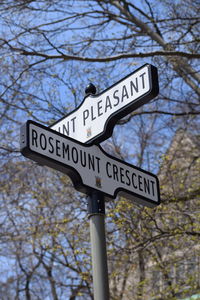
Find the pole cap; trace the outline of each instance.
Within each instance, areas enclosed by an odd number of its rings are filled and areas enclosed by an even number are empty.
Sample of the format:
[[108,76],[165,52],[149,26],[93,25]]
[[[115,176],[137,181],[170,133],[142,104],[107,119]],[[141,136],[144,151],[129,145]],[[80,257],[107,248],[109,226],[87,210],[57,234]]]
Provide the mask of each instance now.
[[85,94],[87,95],[91,94],[95,95],[96,93],[96,89],[95,85],[94,85],[91,83],[89,83],[86,88],[85,90]]

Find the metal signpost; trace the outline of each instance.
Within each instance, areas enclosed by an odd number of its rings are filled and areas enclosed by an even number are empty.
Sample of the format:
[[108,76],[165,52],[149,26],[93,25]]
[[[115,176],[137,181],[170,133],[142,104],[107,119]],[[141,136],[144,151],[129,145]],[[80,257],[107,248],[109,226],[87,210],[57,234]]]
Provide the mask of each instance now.
[[28,121],[21,127],[20,140],[21,153],[25,156],[43,165],[49,166],[66,174],[70,177],[76,189],[88,195],[88,215],[90,224],[91,247],[93,274],[94,300],[109,300],[108,270],[107,263],[105,227],[105,197],[109,199],[116,198],[117,195],[121,195],[139,204],[151,207],[154,207],[160,204],[159,184],[158,179],[155,175],[141,169],[118,159],[107,154],[100,146],[91,144],[97,144],[102,141],[111,136],[113,128],[118,120],[137,108],[146,103],[157,95],[159,90],[158,86],[157,69],[151,65],[146,64],[128,76],[100,94],[96,95],[96,88],[91,84],[86,90],[87,94],[82,104],[74,111],[48,128],[42,125],[32,121]]
[[104,194],[100,192],[94,191],[88,197],[88,214],[90,226],[91,248],[92,261],[93,275],[93,279],[94,299],[97,300],[109,299],[109,285],[108,274],[107,257],[106,244],[105,221],[105,203]]
[[50,126],[52,129],[77,140],[84,143],[95,143],[97,144],[103,141],[112,135],[113,128],[117,121],[157,96],[159,90],[158,85],[157,69],[153,66],[149,64],[146,64],[104,91],[97,95],[87,95],[79,107],[66,116]]

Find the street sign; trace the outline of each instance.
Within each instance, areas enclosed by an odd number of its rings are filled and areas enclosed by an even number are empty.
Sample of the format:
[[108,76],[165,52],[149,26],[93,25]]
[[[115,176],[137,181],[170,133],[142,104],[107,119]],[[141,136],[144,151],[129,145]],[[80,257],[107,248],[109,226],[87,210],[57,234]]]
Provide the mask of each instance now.
[[103,141],[112,135],[113,128],[117,121],[157,96],[159,89],[158,83],[157,68],[149,64],[146,64],[99,94],[97,95],[87,95],[79,107],[63,118],[51,125],[50,128],[83,143],[93,144],[97,144]]
[[160,204],[159,187],[159,183],[157,177],[150,173],[118,159],[106,154],[101,147],[94,145],[90,146],[74,140],[33,121],[27,121],[21,128],[20,140],[21,152],[24,156],[29,158],[39,163],[50,167],[60,171],[68,175],[71,179],[76,189],[87,194],[94,190],[100,191],[109,198],[115,198],[119,194],[140,204],[152,207]]

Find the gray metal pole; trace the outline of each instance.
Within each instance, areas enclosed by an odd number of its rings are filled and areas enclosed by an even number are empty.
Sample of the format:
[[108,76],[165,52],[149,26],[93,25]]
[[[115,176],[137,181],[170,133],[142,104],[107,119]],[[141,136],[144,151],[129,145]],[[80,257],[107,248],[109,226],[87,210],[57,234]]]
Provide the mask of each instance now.
[[[109,287],[108,274],[107,259],[106,246],[105,223],[105,202],[103,193],[93,190],[88,197],[88,216],[90,224],[91,251],[92,257],[93,282],[94,300],[109,300]],[[96,88],[91,82],[85,89],[85,95],[96,94]]]
[[90,225],[91,249],[92,258],[93,280],[94,300],[109,300],[109,287],[108,274],[107,259],[106,246],[105,223],[105,206],[104,195],[99,192],[93,191],[91,195],[88,198],[88,214]]

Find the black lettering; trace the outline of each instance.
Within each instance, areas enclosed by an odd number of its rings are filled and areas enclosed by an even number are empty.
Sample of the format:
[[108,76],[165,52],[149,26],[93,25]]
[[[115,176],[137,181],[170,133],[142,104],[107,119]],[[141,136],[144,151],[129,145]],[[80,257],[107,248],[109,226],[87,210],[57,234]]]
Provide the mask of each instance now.
[[137,177],[135,173],[133,173],[132,176],[132,183],[134,188],[137,189],[138,188],[136,184],[135,186],[134,177]]
[[155,195],[154,188],[154,186],[155,182],[151,180],[152,187],[152,191],[153,197]]
[[131,95],[132,97],[134,93],[133,89],[136,90],[134,91],[138,93],[138,78],[136,77],[135,81],[135,85],[131,80],[130,83],[131,91]]
[[99,161],[100,163],[100,158],[96,157],[95,157],[97,161],[97,169],[99,174],[100,172],[100,166]]
[[111,176],[108,171],[108,166],[111,166],[110,162],[107,162],[106,165],[106,172],[108,177],[111,178],[112,178],[112,174]]
[[84,112],[83,110],[83,124],[85,127],[86,121],[85,123],[86,120],[89,116],[89,111],[87,108]]
[[56,140],[56,155],[60,157],[61,155],[59,152],[60,148],[61,150],[60,145],[60,141],[58,140]]
[[142,79],[142,87],[144,90],[145,86],[144,75],[147,74],[145,72],[140,75],[140,76]]
[[124,178],[123,180],[124,176],[124,170],[121,166],[120,169],[120,179],[121,183],[125,183]]
[[102,109],[102,106],[99,104],[102,103],[102,100],[101,100],[97,102],[97,105],[98,117],[102,115],[104,113],[99,111]]
[[35,142],[35,146],[38,147],[37,139],[38,137],[37,130],[36,132],[33,128],[32,130],[32,144],[34,147],[34,140]]
[[76,148],[74,146],[72,149],[72,159],[74,163],[77,163],[78,161],[78,152]]
[[145,194],[147,191],[149,195],[150,193],[150,189],[149,180],[144,177],[144,188]]
[[82,167],[86,167],[86,152],[81,150],[80,151],[80,159]]
[[120,100],[120,98],[115,94],[119,92],[119,90],[115,90],[115,92],[113,94],[113,98],[117,100],[116,103],[112,104],[114,105],[114,107],[118,105]]
[[114,163],[113,165],[113,179],[119,181],[118,174],[118,168]]
[[53,139],[52,137],[49,137],[48,141],[50,146],[51,146],[51,149],[49,149],[49,153],[53,153],[54,152],[54,148],[52,143]]
[[47,144],[46,136],[42,133],[40,135],[40,145],[42,149],[42,150],[46,150]]
[[93,171],[95,171],[94,155],[91,156],[88,152],[88,158],[89,168],[90,170],[92,166]]
[[127,90],[125,84],[122,89],[122,97],[121,102],[123,102],[125,97],[128,98],[129,98]]
[[106,113],[108,108],[112,109],[111,101],[109,95],[108,97],[107,95],[106,100],[106,101],[105,111]]
[[71,119],[72,123],[72,129],[74,133],[75,131],[75,121],[76,117],[75,117]]
[[63,125],[63,128],[62,133],[68,135],[69,135],[69,121],[67,123],[67,128],[64,123]]
[[67,160],[69,161],[70,160],[69,145],[67,144],[66,146],[65,143],[62,143],[62,157],[65,158],[66,153],[67,155]]
[[138,176],[139,190],[142,191],[143,191],[142,186],[142,176],[140,175]]
[[130,180],[129,173],[130,173],[129,170],[126,170],[125,174],[127,179],[128,179],[128,183],[126,180],[126,185],[130,186],[131,182]]
[[96,117],[94,117],[93,105],[92,107],[91,105],[91,119],[92,121],[96,119]]

